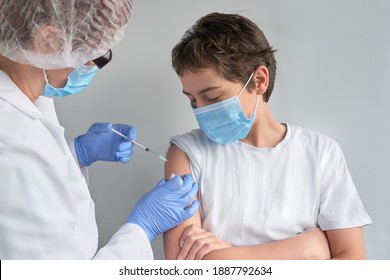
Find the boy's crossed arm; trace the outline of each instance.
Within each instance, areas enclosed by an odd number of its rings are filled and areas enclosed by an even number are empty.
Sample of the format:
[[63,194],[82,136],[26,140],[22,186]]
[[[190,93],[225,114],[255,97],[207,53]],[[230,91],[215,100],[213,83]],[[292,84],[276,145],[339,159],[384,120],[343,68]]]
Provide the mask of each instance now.
[[[163,236],[164,242],[164,250],[166,259],[205,259],[326,259],[330,258],[329,245],[325,234],[318,228],[311,229],[299,235],[283,240],[252,246],[236,247],[223,241],[214,235],[201,229],[201,220],[199,210],[195,215],[185,222],[169,231],[165,232]],[[167,154],[167,161],[165,167],[165,177],[168,178],[173,174],[181,176],[185,174],[191,174],[189,160],[186,154],[172,143]]]

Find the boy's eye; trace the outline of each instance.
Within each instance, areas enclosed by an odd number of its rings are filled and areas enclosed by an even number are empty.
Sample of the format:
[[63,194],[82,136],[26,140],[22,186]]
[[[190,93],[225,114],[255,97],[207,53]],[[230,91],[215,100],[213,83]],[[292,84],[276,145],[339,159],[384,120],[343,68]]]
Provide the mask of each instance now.
[[221,100],[221,98],[223,95],[224,94],[220,94],[212,93],[214,94],[207,95],[207,100],[211,102],[215,102]]
[[209,101],[217,101],[219,99],[219,95],[218,97],[212,98],[208,98]]

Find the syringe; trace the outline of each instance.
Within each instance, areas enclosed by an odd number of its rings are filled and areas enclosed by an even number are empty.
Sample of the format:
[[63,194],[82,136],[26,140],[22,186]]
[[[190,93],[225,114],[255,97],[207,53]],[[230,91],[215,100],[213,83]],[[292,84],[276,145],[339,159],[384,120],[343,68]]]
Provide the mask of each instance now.
[[124,138],[140,148],[155,155],[156,156],[160,159],[164,161],[167,161],[167,159],[163,156],[152,150],[133,140],[130,139],[125,135],[113,128],[111,128],[111,132],[112,131],[118,135]]

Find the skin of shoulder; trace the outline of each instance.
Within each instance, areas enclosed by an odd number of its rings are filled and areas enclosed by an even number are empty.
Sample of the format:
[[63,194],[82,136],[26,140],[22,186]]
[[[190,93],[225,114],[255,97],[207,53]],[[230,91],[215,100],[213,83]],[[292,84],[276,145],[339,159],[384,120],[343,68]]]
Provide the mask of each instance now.
[[[166,259],[176,259],[180,252],[181,248],[179,242],[182,235],[186,227],[192,224],[194,224],[200,227],[201,224],[200,214],[198,210],[195,215],[186,221],[172,229],[168,231],[163,234],[164,251]],[[189,159],[186,153],[181,150],[175,145],[171,144],[166,157],[168,161],[165,164],[165,169],[164,171],[166,180],[170,178],[171,174],[175,174],[181,176],[185,174],[191,174]]]

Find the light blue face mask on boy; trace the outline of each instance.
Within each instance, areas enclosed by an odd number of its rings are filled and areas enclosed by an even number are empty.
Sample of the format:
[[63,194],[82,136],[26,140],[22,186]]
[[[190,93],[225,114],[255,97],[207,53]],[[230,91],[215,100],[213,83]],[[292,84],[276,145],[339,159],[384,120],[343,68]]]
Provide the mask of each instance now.
[[73,70],[69,75],[66,85],[62,88],[56,88],[51,85],[48,80],[46,74],[45,70],[43,70],[44,75],[46,83],[44,88],[43,95],[49,97],[64,97],[68,95],[74,94],[78,94],[88,86],[97,72],[98,68],[97,66],[80,65]]
[[252,73],[245,85],[237,95],[217,103],[198,108],[192,109],[198,122],[200,128],[206,135],[211,140],[220,144],[227,144],[240,139],[244,139],[248,134],[253,124],[258,105],[259,97],[261,95],[257,95],[256,104],[254,112],[250,114],[248,119],[243,112],[240,102],[238,98],[244,90],[250,81],[254,73]]

